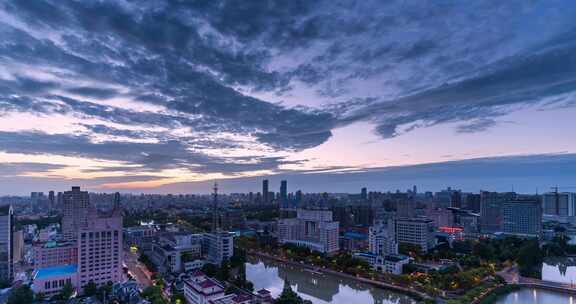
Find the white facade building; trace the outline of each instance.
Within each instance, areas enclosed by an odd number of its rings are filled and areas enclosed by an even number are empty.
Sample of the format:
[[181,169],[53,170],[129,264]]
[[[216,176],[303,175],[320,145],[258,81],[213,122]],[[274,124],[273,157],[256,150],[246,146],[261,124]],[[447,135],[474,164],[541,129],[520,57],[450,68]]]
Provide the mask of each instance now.
[[186,280],[184,286],[184,295],[188,304],[208,304],[212,301],[221,298],[225,296],[225,290],[224,286],[217,281],[213,279],[208,277],[199,271],[192,274],[190,279]]
[[369,251],[374,254],[380,256],[393,255],[398,253],[398,244],[395,239],[394,226],[390,220],[391,225],[377,224],[369,228]]
[[395,239],[397,243],[405,243],[419,246],[422,251],[426,252],[435,246],[434,221],[427,218],[400,218],[395,220]]
[[339,222],[333,220],[331,211],[327,210],[317,210],[297,209],[297,218],[281,219],[278,223],[278,230],[279,242],[282,244],[293,244],[309,248],[312,250],[330,254],[338,251],[339,247],[338,238]]
[[225,260],[229,260],[234,254],[234,233],[218,231],[218,232],[207,233],[203,235],[203,245],[205,249],[206,253],[206,258],[207,262],[219,265]]

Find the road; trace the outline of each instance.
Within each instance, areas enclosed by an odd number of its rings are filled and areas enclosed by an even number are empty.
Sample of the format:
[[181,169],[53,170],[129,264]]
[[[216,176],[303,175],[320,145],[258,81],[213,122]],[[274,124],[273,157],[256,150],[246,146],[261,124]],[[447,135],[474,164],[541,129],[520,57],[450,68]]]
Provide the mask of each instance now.
[[149,279],[150,275],[151,275],[143,264],[138,261],[138,256],[134,253],[129,250],[124,250],[124,262],[128,268],[129,272],[132,276],[140,285],[143,289],[147,287],[152,285],[152,281]]

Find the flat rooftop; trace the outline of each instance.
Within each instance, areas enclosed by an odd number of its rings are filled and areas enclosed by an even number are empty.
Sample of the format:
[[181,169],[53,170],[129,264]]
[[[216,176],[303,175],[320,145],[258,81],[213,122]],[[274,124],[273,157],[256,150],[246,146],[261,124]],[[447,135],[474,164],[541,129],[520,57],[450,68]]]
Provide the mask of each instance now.
[[76,273],[77,271],[77,265],[75,264],[71,264],[69,265],[57,266],[42,268],[38,270],[34,278],[35,279],[44,279],[57,276],[72,275]]

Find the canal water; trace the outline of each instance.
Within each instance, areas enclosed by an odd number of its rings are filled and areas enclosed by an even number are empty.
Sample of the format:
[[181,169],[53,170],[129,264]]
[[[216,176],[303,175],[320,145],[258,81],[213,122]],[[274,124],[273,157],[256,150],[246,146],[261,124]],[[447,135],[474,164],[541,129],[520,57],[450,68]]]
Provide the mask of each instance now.
[[500,298],[495,304],[576,304],[576,297],[568,294],[561,293],[555,292],[539,289],[528,288],[524,288],[509,294]]
[[[504,296],[497,301],[497,304],[546,304],[550,303],[559,304],[576,304],[576,296],[568,294],[539,289],[525,288]],[[576,258],[547,258],[544,262],[542,268],[542,280],[564,283],[572,283],[576,284]]]
[[272,261],[254,258],[250,258],[246,265],[246,273],[247,279],[253,282],[255,290],[264,288],[270,291],[275,298],[282,292],[284,284],[284,280],[288,279],[294,291],[298,293],[304,299],[310,300],[315,304],[333,303],[336,304],[365,304],[409,304],[417,302],[405,295],[388,290],[373,287],[369,285],[331,275],[313,273],[296,267],[288,266]]

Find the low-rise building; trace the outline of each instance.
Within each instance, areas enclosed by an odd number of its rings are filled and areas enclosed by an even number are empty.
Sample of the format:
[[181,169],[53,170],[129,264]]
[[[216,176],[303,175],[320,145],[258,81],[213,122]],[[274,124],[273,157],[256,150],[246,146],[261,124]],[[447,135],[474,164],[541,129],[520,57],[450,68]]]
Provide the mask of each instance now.
[[191,275],[189,279],[185,281],[184,288],[184,295],[188,304],[210,304],[212,300],[216,300],[225,296],[225,288],[221,283],[214,279],[208,277],[199,270]]
[[407,256],[401,255],[388,255],[383,257],[378,257],[377,262],[377,269],[385,272],[394,274],[398,275],[402,274],[403,266],[409,263],[411,259]]
[[40,292],[44,294],[48,297],[58,294],[63,288],[65,284],[69,283],[77,292],[79,287],[78,276],[78,269],[77,265],[73,264],[72,265],[56,266],[42,268],[36,271],[33,278],[34,282],[32,288],[35,294]]

